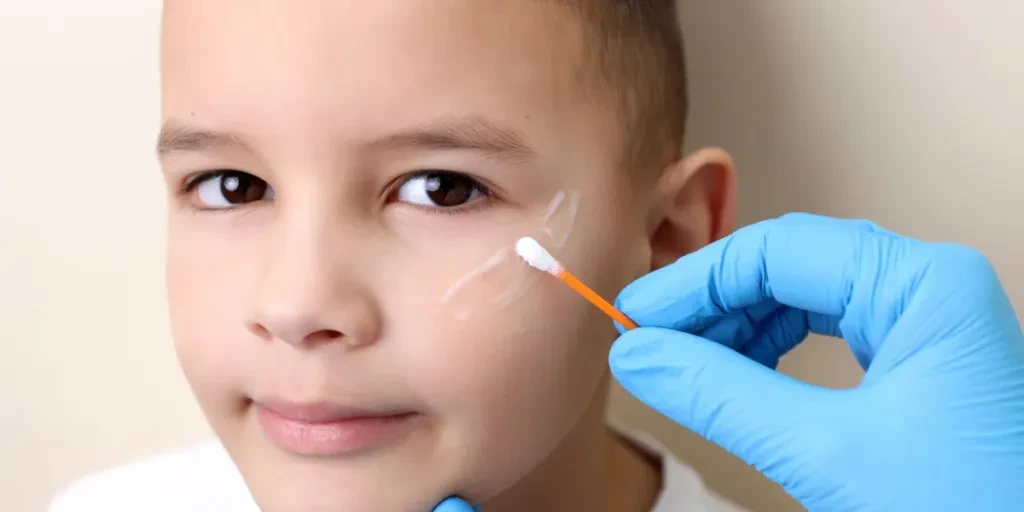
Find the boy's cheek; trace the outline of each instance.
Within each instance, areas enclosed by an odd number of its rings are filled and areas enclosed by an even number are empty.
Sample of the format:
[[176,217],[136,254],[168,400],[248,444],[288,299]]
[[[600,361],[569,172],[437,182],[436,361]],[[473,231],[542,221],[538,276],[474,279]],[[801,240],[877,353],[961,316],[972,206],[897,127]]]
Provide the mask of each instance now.
[[441,426],[442,452],[456,457],[468,490],[490,498],[519,481],[555,450],[600,392],[606,366],[606,341],[598,338],[609,334],[593,327],[602,323],[588,307],[557,281],[537,273],[541,279],[531,283],[527,296],[498,311],[479,311],[458,321],[444,315],[427,316],[405,326],[420,325],[418,334],[399,335],[394,342],[402,345],[389,348],[405,368],[407,380],[423,392],[422,399]]
[[382,350],[406,362],[417,375],[417,388],[427,390],[433,395],[458,398],[476,390],[507,393],[523,384],[543,386],[530,376],[563,376],[581,358],[579,340],[587,321],[580,321],[590,312],[580,298],[554,277],[530,268],[521,261],[510,246],[499,246],[477,250],[473,257],[438,268],[407,284],[389,290],[381,310],[393,312],[387,320],[388,334],[382,341]]
[[[611,321],[557,279],[518,263],[491,274],[494,278],[465,287],[462,297],[433,316],[420,318],[419,326],[429,326],[430,339],[405,345],[399,350],[418,384],[430,393],[425,399],[437,409],[452,439],[450,453],[463,453],[470,465],[464,473],[466,489],[490,498],[518,482],[554,451],[595,401],[603,399],[607,351],[616,334]],[[631,271],[622,241],[606,234],[583,230],[574,235],[579,237],[559,256],[566,265],[611,301]],[[519,287],[520,295],[508,303],[495,307],[488,299],[512,286]]]

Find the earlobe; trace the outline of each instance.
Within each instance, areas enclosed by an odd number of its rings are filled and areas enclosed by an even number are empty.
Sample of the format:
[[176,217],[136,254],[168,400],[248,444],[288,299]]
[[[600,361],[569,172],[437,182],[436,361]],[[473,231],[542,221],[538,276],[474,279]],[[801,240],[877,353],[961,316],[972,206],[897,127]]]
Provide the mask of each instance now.
[[733,160],[723,149],[709,148],[696,151],[666,168],[657,186],[656,195],[657,200],[651,221],[650,241],[652,252],[652,270],[669,264],[681,257],[725,236],[733,229],[736,219],[736,172]]

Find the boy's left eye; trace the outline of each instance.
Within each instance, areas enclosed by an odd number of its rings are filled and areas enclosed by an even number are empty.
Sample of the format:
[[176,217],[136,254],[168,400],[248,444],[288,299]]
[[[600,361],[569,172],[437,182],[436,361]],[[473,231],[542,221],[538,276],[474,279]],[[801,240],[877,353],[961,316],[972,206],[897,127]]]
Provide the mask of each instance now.
[[427,171],[413,175],[402,182],[395,193],[395,200],[431,208],[458,208],[489,196],[490,192],[484,186],[474,179],[464,174],[450,171]]

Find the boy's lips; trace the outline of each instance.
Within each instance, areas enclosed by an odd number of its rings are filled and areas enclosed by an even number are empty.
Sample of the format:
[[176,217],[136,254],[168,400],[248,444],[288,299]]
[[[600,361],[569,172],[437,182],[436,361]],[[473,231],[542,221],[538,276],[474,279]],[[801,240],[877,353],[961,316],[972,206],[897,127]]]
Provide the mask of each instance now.
[[420,414],[414,411],[391,409],[366,409],[322,402],[300,403],[281,400],[254,401],[254,409],[263,432],[274,444],[286,451],[300,455],[319,456],[343,455],[363,450],[395,440],[409,432]]

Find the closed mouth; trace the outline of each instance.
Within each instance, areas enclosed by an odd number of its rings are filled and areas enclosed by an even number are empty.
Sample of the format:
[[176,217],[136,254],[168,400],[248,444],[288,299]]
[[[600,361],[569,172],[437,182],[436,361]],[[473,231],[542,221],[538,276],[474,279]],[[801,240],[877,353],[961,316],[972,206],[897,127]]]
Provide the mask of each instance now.
[[325,456],[349,454],[378,446],[397,439],[411,431],[417,417],[422,415],[413,411],[393,409],[371,409],[316,402],[301,403],[281,401],[255,402],[255,411],[263,431],[273,443],[288,452],[301,455],[314,455]]

